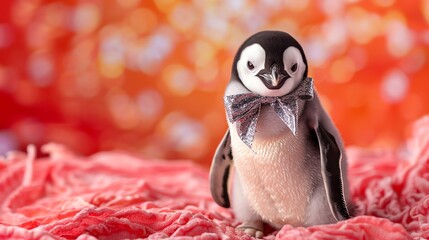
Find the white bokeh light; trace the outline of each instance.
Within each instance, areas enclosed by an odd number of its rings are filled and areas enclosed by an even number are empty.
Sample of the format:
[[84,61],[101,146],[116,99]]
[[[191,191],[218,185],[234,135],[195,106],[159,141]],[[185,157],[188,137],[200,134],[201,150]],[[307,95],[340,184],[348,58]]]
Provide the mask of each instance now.
[[407,75],[402,72],[398,70],[393,70],[387,74],[384,78],[381,84],[381,92],[383,99],[387,102],[391,103],[395,103],[399,102],[404,98],[408,91],[409,85],[409,79]]

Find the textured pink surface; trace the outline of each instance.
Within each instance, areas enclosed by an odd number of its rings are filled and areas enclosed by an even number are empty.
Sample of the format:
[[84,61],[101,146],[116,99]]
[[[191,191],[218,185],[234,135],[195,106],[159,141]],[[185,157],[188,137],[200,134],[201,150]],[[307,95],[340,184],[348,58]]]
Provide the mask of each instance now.
[[[138,158],[125,153],[111,152],[99,153],[89,157],[76,156],[60,145],[50,144],[44,146],[43,151],[49,153],[49,157],[34,159],[35,148],[29,147],[28,154],[12,153],[0,161],[0,239],[109,239],[140,238],[157,239],[169,237],[173,239],[245,239],[249,237],[234,228],[237,224],[230,210],[219,207],[212,200],[209,192],[208,171],[188,161],[167,161]],[[359,216],[336,224],[303,228],[294,228],[286,225],[279,231],[269,234],[265,239],[410,239],[429,238],[429,116],[416,123],[413,137],[409,140],[406,148],[394,151],[381,151],[349,148],[349,171],[352,197],[357,204]]]

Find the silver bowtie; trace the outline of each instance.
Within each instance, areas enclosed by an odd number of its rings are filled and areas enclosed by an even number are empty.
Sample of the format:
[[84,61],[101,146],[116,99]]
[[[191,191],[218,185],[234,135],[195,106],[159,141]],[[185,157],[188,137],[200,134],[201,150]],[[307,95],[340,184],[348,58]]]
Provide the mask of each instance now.
[[242,141],[250,148],[251,148],[256,128],[257,122],[260,112],[261,105],[268,104],[272,107],[280,119],[287,125],[295,136],[297,131],[298,107],[298,100],[311,100],[313,97],[313,82],[312,78],[307,78],[300,83],[300,84],[293,92],[281,97],[270,97],[262,96],[252,93],[246,93],[228,96],[224,97],[224,102],[228,119],[232,123],[236,122],[237,133]]

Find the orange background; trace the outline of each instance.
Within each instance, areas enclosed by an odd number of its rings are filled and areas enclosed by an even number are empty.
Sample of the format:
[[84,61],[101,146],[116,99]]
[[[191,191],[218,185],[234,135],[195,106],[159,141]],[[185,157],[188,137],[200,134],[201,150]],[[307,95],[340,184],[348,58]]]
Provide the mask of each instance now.
[[222,98],[224,89],[228,81],[233,57],[237,48],[245,38],[259,30],[274,29],[286,31],[294,35],[303,46],[309,62],[309,76],[313,77],[319,94],[342,134],[346,144],[367,147],[398,147],[403,142],[413,121],[428,112],[429,88],[429,1],[374,0],[370,1],[291,1],[262,0],[256,1],[174,1],[105,0],[65,1],[17,0],[2,2],[0,10],[0,154],[12,149],[24,149],[29,142],[39,145],[52,141],[59,142],[82,154],[89,154],[102,150],[120,149],[147,156],[171,159],[188,158],[208,166],[213,152],[226,129]]

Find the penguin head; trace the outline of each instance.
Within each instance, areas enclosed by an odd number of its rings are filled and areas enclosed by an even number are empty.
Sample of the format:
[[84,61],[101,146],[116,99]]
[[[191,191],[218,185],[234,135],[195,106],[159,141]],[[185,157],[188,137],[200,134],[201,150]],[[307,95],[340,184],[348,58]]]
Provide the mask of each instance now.
[[282,96],[287,94],[294,90],[303,79],[307,78],[307,61],[303,50],[297,40],[287,33],[279,31],[263,31],[255,34],[248,38],[240,47],[234,59],[231,79],[237,79],[249,90],[254,93],[264,96]]

